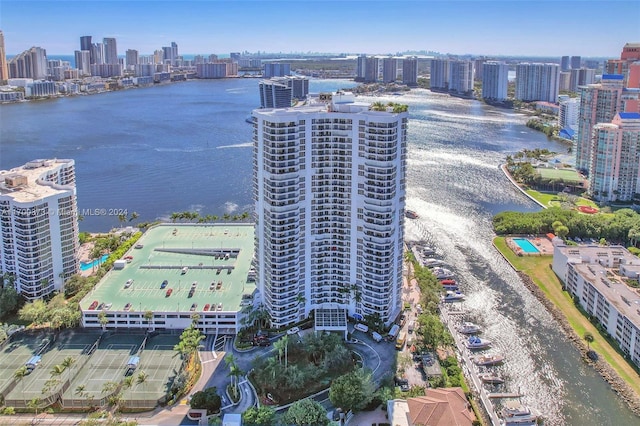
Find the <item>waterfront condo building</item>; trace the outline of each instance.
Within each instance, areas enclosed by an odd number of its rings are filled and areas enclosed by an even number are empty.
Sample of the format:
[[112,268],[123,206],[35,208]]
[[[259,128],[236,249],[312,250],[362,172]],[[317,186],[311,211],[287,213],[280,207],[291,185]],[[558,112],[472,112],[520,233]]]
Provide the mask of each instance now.
[[447,59],[432,59],[430,69],[430,88],[438,90],[448,90],[450,73],[449,71],[450,67],[449,60]]
[[482,64],[482,97],[485,99],[490,99],[500,101],[507,99],[508,77],[508,66],[505,62],[487,61]]
[[20,167],[0,172],[0,232],[2,239],[0,246],[0,272],[11,274],[15,279],[16,290],[28,300],[40,299],[62,289],[64,280],[77,272],[79,265],[77,257],[79,247],[74,160],[34,160]]
[[449,79],[449,91],[460,94],[467,94],[473,91],[474,83],[473,61],[465,60],[457,60],[453,61],[450,61],[449,70],[450,74]]
[[5,47],[4,36],[2,30],[0,30],[0,82],[5,81],[9,79],[8,67],[7,64]]
[[560,100],[559,104],[558,125],[559,129],[569,129],[574,132],[577,127],[579,112],[580,103],[580,99],[576,98],[568,98],[566,99]]
[[382,63],[382,79],[383,83],[391,83],[396,81],[397,75],[397,59],[392,57],[387,58],[383,58]]
[[317,327],[319,318],[332,318],[341,323],[346,331],[346,314],[359,318],[377,313],[388,324],[400,313],[401,303],[408,113],[390,107],[383,111],[372,111],[369,103],[359,103],[353,94],[340,92],[332,94],[322,94],[306,106],[295,108],[254,110],[253,184],[256,220],[255,258],[259,298],[272,317],[274,326],[280,327],[297,322],[314,312]]
[[552,269],[562,281],[564,287],[574,298],[589,316],[594,318],[618,344],[620,348],[636,366],[640,367],[640,308],[640,297],[625,281],[630,280],[638,280],[640,276],[640,259],[621,246],[609,246],[589,245],[567,246],[558,243],[554,248]]
[[282,77],[287,76],[291,74],[291,65],[287,63],[273,63],[269,62],[264,64],[264,77],[267,78],[278,77]]
[[309,78],[298,76],[288,76],[284,77],[276,77],[266,80],[259,81],[260,101],[260,108],[283,108],[290,107],[294,99],[301,100],[305,99],[309,92]]
[[578,127],[576,137],[576,168],[588,174],[591,161],[592,130],[594,126],[599,123],[610,123],[616,114],[622,110],[622,99],[623,79],[623,75],[603,75],[600,84],[591,84],[586,86],[580,87],[580,105],[578,123]]
[[591,162],[589,170],[589,191],[597,200],[606,202],[617,201],[632,201],[635,194],[640,193],[640,114],[633,112],[619,112],[610,123],[598,123],[593,128],[591,155]]
[[9,60],[8,65],[9,78],[20,78],[45,79],[47,76],[47,65],[46,50],[39,47],[33,47],[28,50],[21,53],[15,56]]
[[516,85],[515,98],[526,102],[537,101],[544,101],[553,103],[557,102],[559,90],[559,66],[556,64],[530,63],[521,63],[516,66]]
[[566,72],[564,71],[568,71],[571,69],[570,64],[570,57],[568,56],[562,56],[561,59],[561,71]]
[[410,86],[417,86],[418,70],[418,60],[415,56],[411,58],[406,58],[402,60],[402,80],[403,84]]

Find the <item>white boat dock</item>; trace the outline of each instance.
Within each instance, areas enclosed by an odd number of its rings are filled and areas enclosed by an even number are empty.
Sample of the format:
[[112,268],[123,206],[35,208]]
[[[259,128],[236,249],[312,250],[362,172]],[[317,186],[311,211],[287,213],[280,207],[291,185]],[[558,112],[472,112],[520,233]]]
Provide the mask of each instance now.
[[[470,353],[466,349],[463,341],[452,323],[449,319],[449,314],[445,309],[441,309],[441,318],[443,322],[447,327],[453,337],[456,346],[458,350],[459,357],[462,361],[462,367],[465,372],[466,377],[472,381],[475,387],[480,400],[483,405],[485,410],[489,417],[493,426],[501,426],[500,420],[491,401],[490,393],[486,391],[481,380],[478,375],[479,373],[478,369],[472,361]],[[456,311],[455,314],[460,316],[460,311]]]

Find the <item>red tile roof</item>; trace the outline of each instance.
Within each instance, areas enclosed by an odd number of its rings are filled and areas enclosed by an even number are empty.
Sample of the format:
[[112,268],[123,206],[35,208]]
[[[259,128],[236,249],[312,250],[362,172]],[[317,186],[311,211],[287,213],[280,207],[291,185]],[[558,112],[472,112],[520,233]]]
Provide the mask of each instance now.
[[409,409],[409,419],[411,425],[446,426],[471,426],[476,417],[470,408],[463,391],[460,387],[450,388],[428,389],[423,397],[408,398],[407,402]]

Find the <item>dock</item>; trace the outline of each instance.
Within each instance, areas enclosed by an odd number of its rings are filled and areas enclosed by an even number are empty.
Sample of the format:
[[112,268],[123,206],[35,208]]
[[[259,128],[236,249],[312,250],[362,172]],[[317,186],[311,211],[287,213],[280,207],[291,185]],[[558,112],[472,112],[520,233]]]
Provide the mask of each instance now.
[[497,399],[516,398],[520,398],[524,396],[523,394],[517,393],[488,393],[488,398],[493,399]]
[[453,324],[449,319],[449,313],[442,309],[440,313],[442,321],[447,327],[453,337],[456,346],[458,350],[459,357],[462,362],[462,367],[466,374],[465,375],[472,382],[475,387],[480,400],[484,408],[490,419],[493,426],[500,426],[500,419],[498,416],[491,400],[490,394],[486,391],[482,385],[483,384],[478,375],[479,373],[477,366],[472,361],[469,351],[466,350],[465,346]]

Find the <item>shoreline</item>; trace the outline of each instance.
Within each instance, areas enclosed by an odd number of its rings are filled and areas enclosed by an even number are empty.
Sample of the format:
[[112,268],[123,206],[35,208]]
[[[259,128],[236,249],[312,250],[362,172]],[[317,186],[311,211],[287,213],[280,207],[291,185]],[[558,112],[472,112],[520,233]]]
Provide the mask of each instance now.
[[[554,304],[535,283],[529,275],[517,269],[507,258],[495,244],[495,241],[491,241],[494,247],[508,263],[521,279],[526,287],[547,310],[560,326],[564,335],[574,346],[579,351],[584,362],[598,372],[603,379],[609,384],[611,388],[622,400],[636,416],[640,417],[640,395],[628,385],[603,357],[599,356],[597,360],[593,360],[588,357],[588,347],[585,343],[571,326],[565,314],[558,308]],[[505,175],[515,187],[525,195],[543,208],[547,208],[528,194],[516,183],[508,172],[503,163],[500,167]]]

